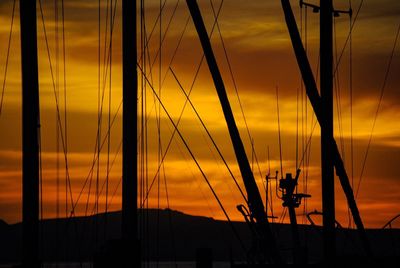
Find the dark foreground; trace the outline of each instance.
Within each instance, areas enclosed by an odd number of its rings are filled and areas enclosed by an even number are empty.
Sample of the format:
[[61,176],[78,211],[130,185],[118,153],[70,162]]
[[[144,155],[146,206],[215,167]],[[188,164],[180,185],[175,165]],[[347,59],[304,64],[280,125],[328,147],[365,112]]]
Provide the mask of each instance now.
[[[214,267],[229,267],[232,262],[237,264],[247,262],[247,253],[252,246],[252,236],[245,222],[233,222],[233,226],[237,231],[246,249],[244,250],[227,222],[205,217],[190,216],[176,211],[166,210],[145,210],[141,214],[142,253],[144,261],[148,263],[155,263],[160,260],[158,267],[195,267],[196,253],[206,252],[214,262]],[[94,255],[100,262],[111,257],[118,258],[118,254],[124,249],[120,244],[120,223],[121,215],[118,211],[107,215],[101,215],[89,217],[80,217],[72,219],[45,220],[41,223],[42,259],[48,263],[47,267],[79,267],[70,265],[64,266],[54,266],[50,263],[86,262],[91,268]],[[364,256],[358,236],[355,230],[337,229],[337,263],[356,264],[366,264],[392,262],[399,264],[400,250],[400,229],[389,230],[373,229],[366,230],[375,256],[371,258]],[[20,261],[21,243],[21,224],[8,225],[0,220],[0,263],[16,263]],[[319,263],[322,258],[322,236],[320,228],[309,226],[299,225],[305,258],[308,263]],[[286,224],[272,224],[272,228],[276,236],[281,253],[286,262],[292,262],[292,247],[290,226]]]

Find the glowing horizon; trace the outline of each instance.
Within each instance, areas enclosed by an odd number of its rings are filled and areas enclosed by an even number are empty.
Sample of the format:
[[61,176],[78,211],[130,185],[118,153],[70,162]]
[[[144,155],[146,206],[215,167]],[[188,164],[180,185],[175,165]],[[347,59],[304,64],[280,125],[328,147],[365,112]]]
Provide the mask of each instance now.
[[[224,3],[219,19],[219,24],[240,97],[238,102],[219,34],[216,28],[211,39],[241,135],[261,193],[264,199],[263,181],[270,165],[272,175],[280,168],[276,103],[275,91],[278,86],[281,130],[283,145],[283,173],[294,173],[312,132],[310,157],[307,166],[300,165],[302,172],[298,192],[306,191],[313,196],[307,203],[307,211],[321,210],[321,202],[319,125],[314,128],[315,118],[302,89],[299,72],[279,2],[252,1],[248,3],[236,0]],[[56,59],[54,3],[42,2],[52,64],[62,116],[67,108],[68,161],[72,192],[67,193],[68,207],[79,198],[75,213],[79,215],[91,214],[93,210],[97,163],[92,176],[90,172],[95,154],[98,116],[98,45],[97,2],[88,1],[66,1],[65,12],[67,99],[64,105],[62,49]],[[365,3],[356,22],[353,34],[353,86],[352,113],[350,109],[349,72],[349,47],[345,49],[338,73],[340,81],[334,80],[338,96],[335,100],[335,136],[349,175],[353,174],[356,191],[386,69],[397,28],[400,5],[398,1],[386,0],[376,10],[376,3]],[[400,186],[396,165],[400,159],[400,124],[396,119],[400,114],[398,87],[400,64],[397,46],[373,134],[370,149],[357,198],[357,203],[366,228],[379,228],[399,212]],[[0,121],[0,158],[0,218],[12,223],[21,221],[21,95],[19,43],[19,16],[17,5],[15,17],[3,108]],[[167,184],[170,208],[190,214],[225,219],[223,214],[179,137],[175,136],[162,169],[159,185],[157,177],[149,198],[149,207],[167,208],[165,184]],[[65,216],[65,165],[62,145],[56,148],[56,110],[53,84],[40,13],[38,8],[38,35],[43,175],[43,198],[44,218],[56,217],[56,204],[58,199],[60,217]],[[156,25],[154,34],[149,42],[148,65],[154,62],[152,73],[147,74],[157,92],[159,88],[159,73],[163,81],[161,99],[176,123],[186,99],[168,68],[174,51],[189,15],[184,0],[178,7],[165,39],[161,56],[161,66],[156,56],[159,43],[159,25],[155,23],[159,5],[149,1],[146,5],[147,31]],[[243,220],[235,205],[244,201],[189,104],[183,113],[179,128],[233,220]],[[113,35],[111,99],[110,114],[115,120],[111,130],[109,163],[114,162],[109,177],[109,200],[115,191],[109,210],[119,210],[121,202],[121,153],[120,146],[122,129],[121,108],[121,6],[118,2]],[[217,143],[240,185],[244,189],[218,99],[205,61],[194,84],[190,98]],[[187,93],[190,89],[202,52],[194,27],[190,18],[186,31],[171,67]],[[139,105],[145,99],[148,135],[147,140],[147,175],[139,173],[140,182],[147,177],[150,185],[158,166],[158,144],[157,123],[158,105],[148,85],[144,96],[140,92],[138,97]],[[100,84],[105,90],[101,135],[104,146],[100,154],[99,175],[99,187],[105,183],[107,168],[107,149],[109,70],[103,65],[106,5],[102,5]],[[310,60],[316,75],[318,55],[318,16],[309,12],[307,45]],[[0,2],[0,40],[8,40],[12,1]],[[348,226],[348,214],[346,202],[337,178],[335,184],[337,220],[344,226]],[[344,15],[336,19],[337,53],[341,51],[348,33],[349,19]],[[164,151],[174,129],[162,109],[160,114],[162,147]],[[209,33],[213,22],[212,10],[209,3],[199,1]],[[165,32],[175,4],[167,3],[161,29]],[[277,216],[282,215],[281,200],[273,199],[273,208]],[[0,42],[0,62],[5,62],[7,42]],[[252,156],[251,145],[246,128],[247,123],[259,163]],[[99,213],[105,210],[105,193],[99,197]],[[299,223],[304,223],[304,206],[297,210]],[[138,142],[140,146],[142,140],[139,109]],[[300,27],[299,7],[292,3]],[[88,175],[92,184],[87,184],[80,195]],[[342,9],[348,8],[346,3],[336,3]],[[353,144],[353,166],[351,162],[351,139]],[[353,9],[357,8],[360,1],[353,1]],[[378,36],[372,42],[366,35]],[[244,110],[246,122],[241,114],[241,106]],[[221,1],[213,1],[216,9]],[[267,161],[267,147],[271,158]],[[0,73],[4,74],[3,64]]]

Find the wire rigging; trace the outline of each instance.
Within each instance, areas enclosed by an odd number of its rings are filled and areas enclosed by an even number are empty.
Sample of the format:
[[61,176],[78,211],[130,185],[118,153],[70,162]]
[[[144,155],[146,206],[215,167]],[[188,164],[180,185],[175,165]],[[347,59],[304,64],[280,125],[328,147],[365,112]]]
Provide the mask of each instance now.
[[[224,207],[220,199],[213,188],[209,180],[200,165],[185,139],[175,123],[171,116],[168,112],[166,108],[163,104],[157,93],[146,76],[144,74],[144,77],[152,92],[156,97],[166,115],[176,131],[176,132],[185,146],[188,152],[195,163],[212,193],[214,197],[219,205],[231,227],[234,233],[241,245],[244,250],[246,248],[245,247],[236,229],[233,225],[231,220]],[[143,69],[138,65],[137,65],[141,72],[143,73]]]
[[356,12],[354,19],[351,25],[350,30],[348,34],[342,49],[339,57],[336,63],[333,74],[335,74],[336,73],[338,69],[343,55],[349,41],[355,24],[358,18],[359,14],[364,2],[364,0],[361,0]]
[[375,127],[377,119],[379,113],[383,98],[387,82],[390,71],[390,69],[392,65],[392,61],[394,57],[396,47],[399,36],[400,30],[400,23],[399,23],[395,37],[394,42],[389,58],[388,64],[386,69],[382,86],[380,91],[380,95],[377,108],[375,112],[375,114],[370,134],[368,141],[367,148],[364,157],[360,175],[357,186],[355,197],[357,198],[359,191],[365,168],[369,152],[373,134]]
[[[336,104],[339,132],[339,138],[340,142],[341,154],[343,161],[344,162],[346,162],[345,153],[345,147],[343,129],[342,111],[341,96],[340,75],[339,68],[338,70],[334,76],[334,85]],[[333,29],[334,39],[335,61],[337,62],[338,57],[337,50],[338,49],[337,42],[337,30],[336,19],[334,16],[333,21]]]
[[[190,96],[198,77],[202,64],[204,60],[204,53],[199,62],[193,79],[187,96]],[[167,72],[169,72],[169,68],[170,68],[172,64],[179,47],[183,38],[183,36],[186,31],[190,16],[186,19],[186,23],[175,50],[170,62]],[[147,201],[151,190],[157,177],[158,172],[160,172],[161,165],[160,164],[157,169],[156,173],[146,192],[143,196],[142,206],[146,200]],[[176,133],[175,128],[170,138],[161,161],[162,164],[168,152],[173,139]],[[176,123],[178,127],[180,122],[188,102],[187,98],[185,101],[179,117]],[[215,19],[208,38],[212,38],[216,24]],[[222,0],[218,9],[216,19],[218,19],[220,12],[222,8],[223,1]],[[165,74],[163,82],[165,81],[166,76]],[[144,83],[144,77],[141,82]],[[136,65],[139,66],[139,61]],[[143,71],[141,75],[144,75]],[[144,88],[144,85],[141,86]]]
[[[229,58],[226,46],[222,34],[215,10],[212,0],[210,0],[210,2],[212,9],[216,25],[219,35],[227,64],[230,75],[235,91],[236,96],[238,101],[241,112],[245,125],[249,141],[252,141],[253,139],[251,135],[245,114],[241,100],[239,96],[238,86],[237,85],[235,77],[234,79],[233,69],[230,61]],[[254,144],[251,142],[252,147],[251,145],[252,154],[255,158],[255,159],[259,173],[260,178],[262,178],[263,177],[256,152],[254,148]]]
[[279,106],[279,100],[278,91],[278,87],[276,87],[276,98],[277,110],[278,134],[279,148],[280,160],[280,164],[281,176],[283,179],[283,167],[282,154],[282,150],[281,133],[280,121]]
[[[354,155],[353,132],[353,53],[352,42],[353,44],[352,37],[352,33],[351,31],[353,22],[352,15],[352,13],[349,17],[349,32],[350,30],[349,37],[349,89],[350,111],[350,157],[351,179],[351,186],[353,190],[354,188]],[[350,211],[350,208],[348,208],[348,216],[349,228],[351,228],[352,224],[352,219]],[[352,2],[353,1],[349,0],[349,7],[351,11],[352,9]]]
[[199,114],[197,110],[194,106],[188,95],[180,82],[172,68],[170,66],[170,70],[179,86],[179,87],[189,103],[196,115],[207,134],[212,143],[214,147],[217,151],[221,159],[224,163],[234,182],[241,194],[244,200],[248,203],[247,199],[236,179],[229,166],[225,159],[211,134]]
[[[60,134],[61,141],[64,157],[65,165],[66,165],[68,185],[71,204],[73,204],[73,196],[71,182],[69,173],[68,162],[66,147],[65,138],[64,139],[63,127],[61,123],[61,116],[59,104],[59,100],[57,96],[56,91],[55,81],[52,62],[51,59],[49,45],[46,28],[45,23],[44,15],[42,5],[42,0],[39,0],[39,7],[41,15],[41,19],[42,23],[46,46],[49,65],[52,81],[53,91],[55,98],[57,114],[57,119],[58,117],[57,123],[60,129]],[[74,210],[72,210],[71,213],[74,214]]]
[[14,0],[13,3],[12,9],[12,13],[10,27],[8,42],[7,53],[6,55],[5,68],[3,81],[2,88],[0,103],[0,116],[1,116],[3,108],[3,104],[5,88],[7,79],[7,75],[9,60],[10,51],[12,38],[13,26],[14,22],[15,10],[16,0]]

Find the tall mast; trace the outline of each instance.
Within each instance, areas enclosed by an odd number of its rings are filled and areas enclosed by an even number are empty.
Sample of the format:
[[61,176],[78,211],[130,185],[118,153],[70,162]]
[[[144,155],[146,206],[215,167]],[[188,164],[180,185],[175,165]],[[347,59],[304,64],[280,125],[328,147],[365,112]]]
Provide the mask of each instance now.
[[[281,0],[282,7],[284,12],[286,22],[289,32],[293,47],[305,86],[306,92],[318,121],[321,127],[328,121],[324,119],[325,115],[323,110],[322,103],[310,65],[296,24],[295,19],[289,0]],[[343,161],[339,152],[338,147],[332,134],[330,143],[331,149],[332,159],[336,172],[345,195],[351,212],[362,242],[364,247],[365,254],[368,256],[373,256],[368,238],[355,200],[354,195]],[[303,5],[310,6],[318,11],[319,7],[301,1],[300,4]],[[351,10],[347,11],[333,11],[336,13],[351,13]]]
[[122,28],[123,50],[123,151],[122,184],[122,239],[124,247],[124,263],[126,263],[126,267],[140,267],[140,246],[138,241],[137,220],[137,120],[137,70],[136,66],[137,58],[136,31],[136,0],[122,0]]
[[38,60],[37,51],[36,0],[25,0],[20,2],[21,51],[22,83],[22,145],[23,155],[22,159],[23,165],[22,175],[23,185],[23,207],[22,242],[22,259],[23,267],[39,267],[39,166],[39,129],[40,125],[39,114]]
[[320,0],[320,55],[321,77],[320,85],[321,99],[321,107],[325,122],[321,126],[321,162],[322,184],[323,229],[324,258],[327,263],[331,263],[334,259],[336,249],[335,246],[335,210],[334,187],[334,176],[333,153],[330,143],[333,139],[333,66],[332,29],[333,9],[332,0]]
[[256,227],[261,239],[261,245],[268,260],[274,263],[282,263],[275,239],[271,231],[260,193],[255,182],[254,176],[251,170],[239,132],[236,125],[226,92],[223,80],[216,62],[203,20],[198,6],[196,0],[186,0],[190,12],[200,40],[208,65],[211,74],[213,79],[228,127],[229,132],[234,149],[236,157],[248,197],[248,203],[251,215],[256,220]]

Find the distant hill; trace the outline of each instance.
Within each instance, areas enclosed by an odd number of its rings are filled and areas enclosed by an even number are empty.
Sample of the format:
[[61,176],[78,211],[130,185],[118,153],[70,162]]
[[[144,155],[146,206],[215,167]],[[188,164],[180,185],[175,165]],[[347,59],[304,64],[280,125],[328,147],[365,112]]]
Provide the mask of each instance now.
[[[196,250],[200,248],[211,248],[214,260],[225,261],[232,259],[242,261],[246,259],[246,252],[241,246],[227,222],[205,217],[187,215],[177,211],[149,209],[139,212],[139,219],[141,223],[142,245],[142,252],[146,259],[151,260],[174,261],[195,261]],[[106,215],[102,214],[95,216],[56,220],[54,219],[44,220],[40,223],[42,244],[43,259],[47,261],[78,261],[91,260],[92,256],[102,254],[105,248],[117,243],[121,237],[121,212],[113,212]],[[9,225],[0,219],[0,262],[14,262],[20,260],[21,244],[21,223]],[[382,257],[389,256],[400,256],[400,230],[367,230],[375,254]],[[307,249],[309,261],[320,261],[322,254],[322,236],[321,229],[309,226],[299,225],[302,242]],[[338,255],[362,255],[362,249],[356,231],[340,229],[337,236]],[[284,258],[290,261],[292,254],[291,250],[292,246],[290,225],[284,224],[270,224],[277,238],[278,244]],[[233,226],[237,231],[246,249],[250,249],[252,244],[252,235],[246,223],[242,222],[232,222]]]

